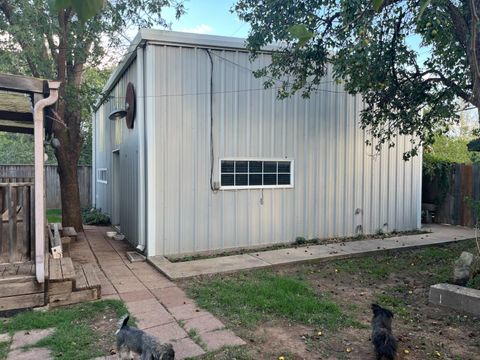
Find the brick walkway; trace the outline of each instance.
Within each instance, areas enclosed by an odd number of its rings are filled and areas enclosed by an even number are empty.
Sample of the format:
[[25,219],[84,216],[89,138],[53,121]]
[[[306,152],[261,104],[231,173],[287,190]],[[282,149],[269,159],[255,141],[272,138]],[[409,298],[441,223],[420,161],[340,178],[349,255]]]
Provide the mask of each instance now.
[[[102,299],[120,299],[124,301],[131,315],[135,316],[139,328],[155,336],[162,342],[172,342],[176,353],[176,359],[182,359],[201,355],[208,351],[217,350],[224,346],[241,345],[246,343],[225,327],[223,323],[209,313],[196,307],[195,303],[178,287],[146,262],[130,263],[126,256],[126,250],[132,250],[127,241],[117,241],[106,238],[105,233],[110,228],[100,227],[85,227],[86,239],[94,252],[102,272],[99,273],[102,287]],[[195,341],[188,334],[195,328]],[[82,256],[89,258],[87,250]],[[74,250],[71,257],[75,256]]]

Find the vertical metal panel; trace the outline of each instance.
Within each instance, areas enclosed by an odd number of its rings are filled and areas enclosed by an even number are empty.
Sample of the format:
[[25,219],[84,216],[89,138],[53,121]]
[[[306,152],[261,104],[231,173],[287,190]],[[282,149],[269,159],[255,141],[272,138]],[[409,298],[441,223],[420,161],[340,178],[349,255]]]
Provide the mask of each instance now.
[[155,187],[159,211],[149,217],[158,223],[155,235],[157,254],[178,254],[293,241],[298,236],[323,238],[356,235],[360,225],[366,233],[416,228],[420,214],[416,210],[421,200],[419,189],[421,163],[418,159],[405,163],[401,155],[410,145],[407,138],[399,138],[397,147],[377,154],[373,148],[364,146],[364,140],[370,136],[358,127],[361,99],[345,94],[341,86],[334,83],[330,71],[319,91],[308,100],[298,95],[284,100],[277,99],[275,89],[263,89],[262,81],[253,77],[249,69],[266,64],[270,59],[264,54],[253,64],[249,62],[248,53],[231,50],[211,50],[213,61],[213,126],[214,164],[213,181],[219,181],[218,159],[223,157],[254,158],[287,158],[295,161],[295,187],[291,189],[241,190],[212,192],[210,186],[210,62],[205,50],[196,48],[150,45],[147,60],[156,70],[151,95],[158,106],[150,123],[155,122],[153,138],[157,140],[148,144],[148,152],[158,154],[154,176],[155,184],[149,184],[147,191]]
[[[295,161],[295,187],[291,189],[240,190],[213,192],[210,188],[210,61],[205,49],[147,44],[146,61],[146,97],[147,167],[148,239],[149,255],[187,253],[293,241],[296,236],[325,238],[356,235],[360,229],[369,234],[381,229],[388,231],[412,229],[418,225],[420,202],[421,158],[406,163],[400,158],[409,145],[408,139],[400,137],[395,148],[376,154],[373,148],[364,146],[365,139],[370,136],[358,127],[361,98],[347,95],[331,78],[331,70],[317,93],[306,100],[297,95],[285,100],[276,99],[276,89],[263,89],[262,79],[255,79],[249,70],[267,64],[270,56],[264,54],[252,64],[246,52],[229,50],[211,50],[213,61],[213,144],[214,148],[213,181],[219,181],[218,159],[223,157],[254,158],[287,158]],[[111,151],[119,147],[122,161],[122,195],[121,226],[124,233],[135,243],[137,198],[136,158],[137,144],[135,131],[127,130],[122,123],[107,121],[106,116],[114,107],[115,99],[123,99],[127,81],[135,82],[135,62],[124,75],[112,93],[114,97],[100,108],[97,114],[96,135],[104,134],[105,139],[96,139],[96,145],[105,142],[105,149],[97,145],[96,167],[111,169]],[[97,184],[97,204],[107,212],[111,211],[111,194],[109,185]]]
[[114,110],[125,106],[125,98],[127,83],[132,82],[136,88],[137,78],[137,68],[136,61],[134,61],[114,88],[106,102],[97,110],[95,118],[95,144],[97,144],[95,154],[95,175],[97,169],[107,168],[107,184],[96,182],[95,190],[96,206],[111,216],[113,212],[112,175],[113,156],[112,151],[119,150],[120,157],[120,173],[118,181],[120,181],[119,209],[120,228],[122,232],[132,244],[137,244],[138,230],[138,220],[137,216],[138,206],[138,142],[137,125],[132,129],[128,129],[124,118],[114,121],[108,120],[108,114]]

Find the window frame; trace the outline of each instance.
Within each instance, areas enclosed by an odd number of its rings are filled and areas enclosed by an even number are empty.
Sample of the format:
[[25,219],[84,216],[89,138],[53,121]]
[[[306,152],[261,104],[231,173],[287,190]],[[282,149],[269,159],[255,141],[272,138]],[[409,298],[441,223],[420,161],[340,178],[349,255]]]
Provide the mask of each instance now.
[[[226,191],[231,190],[241,190],[276,189],[290,189],[294,188],[294,172],[295,168],[293,159],[283,158],[263,158],[241,157],[226,157],[218,159],[219,189],[220,190]],[[243,161],[280,162],[290,162],[290,184],[280,185],[258,185],[236,186],[238,185],[230,186],[222,186],[222,161]],[[262,176],[264,173],[262,169]],[[278,169],[276,174],[278,175]],[[249,171],[246,173],[249,175]]]
[[[96,179],[97,183],[108,184],[108,169],[106,168],[97,168],[96,171]],[[99,175],[103,170],[105,173],[105,180],[100,179]]]

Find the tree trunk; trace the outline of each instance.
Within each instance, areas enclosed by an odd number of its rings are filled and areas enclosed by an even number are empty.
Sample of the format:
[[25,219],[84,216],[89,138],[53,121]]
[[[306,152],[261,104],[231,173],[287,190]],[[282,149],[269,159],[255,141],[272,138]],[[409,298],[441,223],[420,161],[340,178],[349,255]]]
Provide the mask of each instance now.
[[64,157],[60,156],[58,159],[58,172],[60,179],[61,198],[62,208],[62,226],[73,226],[77,232],[83,231],[83,227],[80,209],[81,208],[79,188],[78,184],[77,165],[77,161],[63,161]]
[[[64,120],[66,126],[61,125],[57,122],[54,122],[54,132],[55,136],[60,142],[59,148],[55,149],[55,154],[58,164],[58,172],[60,180],[62,211],[62,225],[74,227],[77,232],[83,231],[83,227],[81,213],[80,193],[78,183],[78,162],[83,144],[83,139],[80,132],[81,115],[75,104],[75,98],[70,98],[68,102],[64,98],[59,101],[57,114]],[[73,111],[67,110],[73,108]]]

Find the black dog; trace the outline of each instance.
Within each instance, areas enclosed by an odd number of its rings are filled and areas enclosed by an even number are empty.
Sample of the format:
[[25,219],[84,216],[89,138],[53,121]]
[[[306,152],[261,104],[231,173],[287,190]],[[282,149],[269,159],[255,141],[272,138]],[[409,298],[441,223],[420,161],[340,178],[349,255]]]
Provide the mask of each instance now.
[[392,320],[394,316],[391,311],[376,304],[372,304],[371,308],[373,312],[372,325],[372,342],[375,348],[376,356],[377,360],[385,359],[389,360],[393,360],[395,357],[397,349],[397,342],[392,333]]

